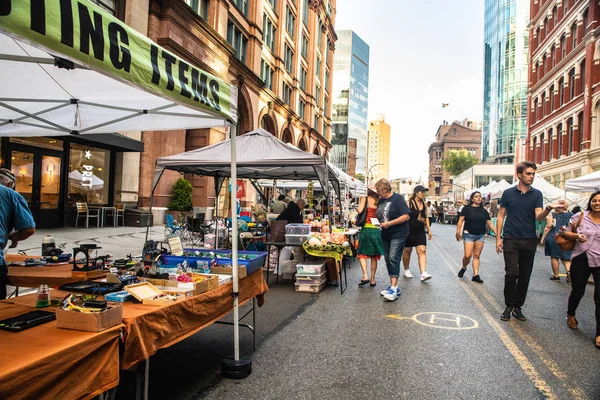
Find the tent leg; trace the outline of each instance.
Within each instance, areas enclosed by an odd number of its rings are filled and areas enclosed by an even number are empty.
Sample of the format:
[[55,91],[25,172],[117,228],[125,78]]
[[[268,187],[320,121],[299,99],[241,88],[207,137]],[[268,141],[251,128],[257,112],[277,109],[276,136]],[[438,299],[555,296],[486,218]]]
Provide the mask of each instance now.
[[237,154],[236,147],[237,125],[232,124],[230,129],[231,135],[231,199],[232,221],[232,267],[233,293],[234,347],[234,360],[226,359],[222,359],[222,376],[240,379],[246,378],[251,372],[252,360],[240,360],[239,349],[239,287],[238,264],[238,231],[236,206],[237,194],[237,162],[236,158]]

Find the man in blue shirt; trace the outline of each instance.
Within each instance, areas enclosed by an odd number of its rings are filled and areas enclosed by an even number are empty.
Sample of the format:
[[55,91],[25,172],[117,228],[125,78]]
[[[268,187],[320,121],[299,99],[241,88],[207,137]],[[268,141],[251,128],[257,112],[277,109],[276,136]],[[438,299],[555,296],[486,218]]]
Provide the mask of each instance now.
[[[17,180],[10,170],[4,169],[0,169],[0,247],[3,251],[8,241],[11,241],[9,248],[13,248],[17,246],[18,242],[26,239],[35,233],[35,223],[26,201],[21,194],[13,190]],[[0,300],[4,300],[7,294],[6,289],[8,271],[3,253],[0,251]]]
[[500,201],[500,208],[497,219],[497,230],[496,249],[499,254],[504,250],[505,270],[505,279],[504,294],[506,307],[501,316],[501,320],[508,321],[512,316],[521,321],[527,320],[521,310],[526,297],[538,241],[536,226],[536,219],[540,221],[544,220],[552,209],[564,205],[564,200],[550,205],[543,209],[543,197],[541,192],[531,186],[535,178],[536,165],[528,160],[518,164],[517,169],[518,184],[504,191]]

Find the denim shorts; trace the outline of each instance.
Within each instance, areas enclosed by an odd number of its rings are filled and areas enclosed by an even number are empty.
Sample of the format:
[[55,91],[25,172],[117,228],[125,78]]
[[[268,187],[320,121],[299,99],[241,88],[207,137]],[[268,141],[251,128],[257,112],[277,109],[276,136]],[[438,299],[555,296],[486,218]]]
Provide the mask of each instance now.
[[466,242],[484,242],[485,240],[485,234],[471,234],[467,232],[463,232],[463,240]]

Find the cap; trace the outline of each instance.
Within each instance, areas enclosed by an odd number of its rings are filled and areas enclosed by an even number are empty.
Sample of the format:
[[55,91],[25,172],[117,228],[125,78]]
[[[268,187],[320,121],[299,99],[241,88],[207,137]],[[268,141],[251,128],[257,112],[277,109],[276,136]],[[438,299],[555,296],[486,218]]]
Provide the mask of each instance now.
[[414,193],[420,192],[424,192],[428,191],[428,189],[422,185],[417,185],[414,189]]

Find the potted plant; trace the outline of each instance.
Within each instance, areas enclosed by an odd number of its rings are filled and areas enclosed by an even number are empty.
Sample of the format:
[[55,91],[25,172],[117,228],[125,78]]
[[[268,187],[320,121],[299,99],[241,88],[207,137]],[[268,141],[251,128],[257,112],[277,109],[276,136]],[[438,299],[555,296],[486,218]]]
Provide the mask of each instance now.
[[184,224],[186,216],[192,216],[192,195],[193,187],[190,182],[183,178],[179,178],[172,186],[172,200],[167,204],[168,212],[174,216],[177,221]]

